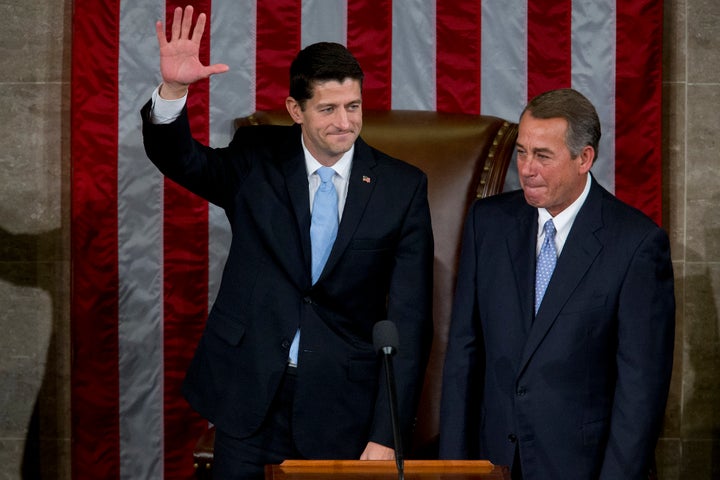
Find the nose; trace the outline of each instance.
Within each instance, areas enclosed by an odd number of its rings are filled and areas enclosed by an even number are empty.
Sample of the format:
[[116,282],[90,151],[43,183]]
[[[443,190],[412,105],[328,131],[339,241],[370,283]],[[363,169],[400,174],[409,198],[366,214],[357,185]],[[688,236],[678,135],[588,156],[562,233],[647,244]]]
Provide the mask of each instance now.
[[348,129],[350,125],[348,113],[344,108],[340,108],[336,110],[337,114],[336,119],[336,123],[339,129],[344,130]]
[[536,170],[535,165],[536,164],[533,160],[531,156],[527,155],[524,156],[518,155],[517,160],[518,174],[522,177],[526,177],[533,176]]

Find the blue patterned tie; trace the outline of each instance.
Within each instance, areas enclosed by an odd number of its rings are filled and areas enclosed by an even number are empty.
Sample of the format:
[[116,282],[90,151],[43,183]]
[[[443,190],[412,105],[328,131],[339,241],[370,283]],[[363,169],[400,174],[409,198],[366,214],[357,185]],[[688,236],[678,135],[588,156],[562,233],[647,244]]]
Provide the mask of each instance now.
[[328,258],[337,234],[338,226],[338,199],[336,190],[332,181],[335,171],[329,167],[321,167],[315,172],[321,177],[321,183],[314,198],[310,231],[312,251],[312,280],[313,284],[317,281]]
[[556,231],[553,221],[550,218],[544,225],[544,229],[545,237],[537,260],[536,269],[535,300],[535,312],[536,315],[554,270],[557,260],[557,252],[554,239]]

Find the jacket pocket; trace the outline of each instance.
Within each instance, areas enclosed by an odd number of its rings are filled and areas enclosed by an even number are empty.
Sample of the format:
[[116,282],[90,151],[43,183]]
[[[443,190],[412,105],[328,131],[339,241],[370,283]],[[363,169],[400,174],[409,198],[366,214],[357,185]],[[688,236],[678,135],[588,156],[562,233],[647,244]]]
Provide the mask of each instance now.
[[349,250],[361,252],[362,251],[368,251],[373,252],[377,251],[388,250],[393,247],[393,243],[391,239],[386,237],[387,238],[371,239],[353,239],[349,245]]
[[583,424],[582,429],[583,445],[588,446],[597,445],[605,441],[608,424],[607,420],[605,419]]
[[237,346],[242,339],[245,333],[245,327],[240,323],[222,315],[211,315],[208,320],[207,325],[207,330],[215,336],[231,346]]
[[370,357],[351,357],[348,361],[348,378],[350,381],[359,382],[370,381],[374,382],[377,380],[378,370],[378,361],[376,357],[368,358]]
[[590,312],[605,308],[608,300],[608,295],[604,292],[596,292],[591,296],[577,299],[571,298],[563,308],[562,310],[562,314],[576,314]]

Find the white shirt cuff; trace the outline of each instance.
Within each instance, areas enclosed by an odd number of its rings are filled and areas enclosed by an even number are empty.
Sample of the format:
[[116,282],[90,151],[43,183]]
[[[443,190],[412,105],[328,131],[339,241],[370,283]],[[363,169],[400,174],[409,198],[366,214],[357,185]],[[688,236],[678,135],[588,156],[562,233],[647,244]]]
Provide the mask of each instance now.
[[150,120],[155,124],[167,124],[171,123],[179,117],[186,103],[187,98],[187,94],[181,98],[173,100],[169,100],[162,98],[159,94],[160,85],[154,89],[152,96],[152,104]]

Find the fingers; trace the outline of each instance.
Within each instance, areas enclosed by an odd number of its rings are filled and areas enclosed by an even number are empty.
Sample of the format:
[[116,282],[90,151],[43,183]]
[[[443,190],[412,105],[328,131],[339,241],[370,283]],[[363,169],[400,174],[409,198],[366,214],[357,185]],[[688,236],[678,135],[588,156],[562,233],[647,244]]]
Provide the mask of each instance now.
[[205,68],[205,73],[209,76],[211,75],[224,73],[228,71],[230,67],[226,64],[217,63],[217,64],[210,65]]
[[[195,27],[192,26],[193,15],[194,9],[192,5],[187,5],[184,10],[180,7],[176,7],[174,11],[171,27],[171,32],[170,41],[182,39],[188,39],[199,44],[204,32],[206,21],[206,14],[203,13],[199,14]],[[156,33],[160,46],[164,45],[168,43],[162,22],[158,21],[156,24]],[[189,35],[192,30],[192,36]]]
[[174,11],[173,20],[171,27],[171,41],[179,39],[181,36],[182,21],[183,13],[181,7],[176,7]]
[[156,34],[158,41],[159,45],[161,48],[165,45],[167,44],[167,39],[166,37],[164,25],[162,21],[157,21],[155,27],[156,25]]
[[201,13],[198,17],[192,36],[191,40],[199,44],[203,35],[206,21],[206,13]]
[[[186,39],[190,38],[190,33],[192,28],[193,12],[193,5],[189,5],[185,7],[184,15],[182,13],[182,29],[180,34],[182,39]],[[178,7],[175,12],[175,17],[177,21],[178,15],[178,10],[182,10]]]
[[[170,41],[180,38],[183,12],[181,8],[177,7],[174,11],[173,20],[171,24],[171,32]],[[168,42],[165,30],[165,26],[162,21],[156,21],[156,34],[159,44],[161,47],[167,44]],[[192,16],[192,12],[190,12],[190,17]]]

